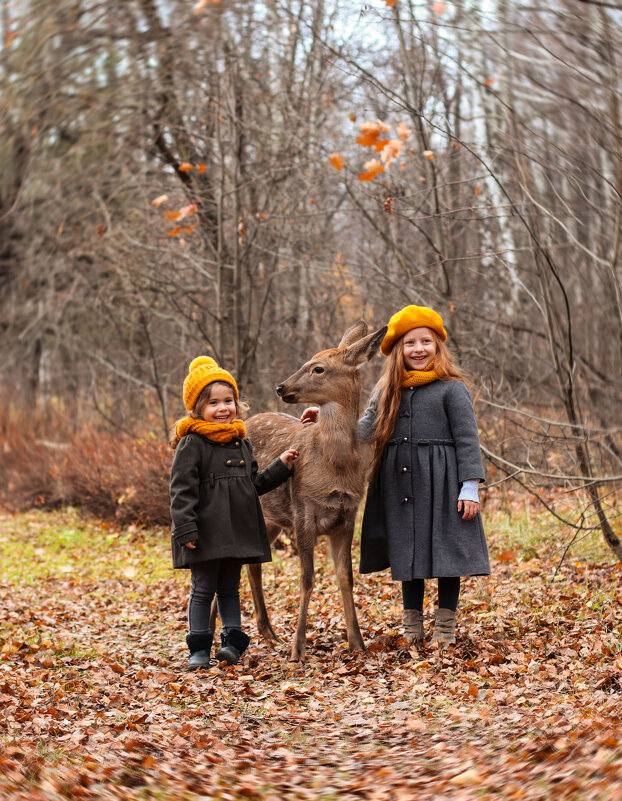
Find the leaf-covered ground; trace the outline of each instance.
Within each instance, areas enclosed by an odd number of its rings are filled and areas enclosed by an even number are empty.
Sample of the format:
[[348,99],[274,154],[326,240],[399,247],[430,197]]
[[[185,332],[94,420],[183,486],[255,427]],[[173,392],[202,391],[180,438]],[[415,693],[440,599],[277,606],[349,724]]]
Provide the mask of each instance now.
[[[494,573],[489,579],[467,579],[462,596],[458,645],[442,657],[426,649],[414,660],[402,650],[399,588],[385,576],[357,577],[358,616],[370,653],[357,655],[346,650],[340,606],[324,544],[317,551],[318,578],[310,615],[307,662],[291,664],[286,659],[297,610],[297,561],[287,548],[276,551],[274,565],[266,567],[266,594],[282,643],[274,649],[254,638],[241,666],[187,673],[184,637],[188,574],[169,570],[168,533],[110,529],[70,511],[0,517],[0,653],[0,799],[176,799],[392,799],[571,799],[613,801],[622,797],[622,646],[619,614],[622,572],[595,540],[575,547],[553,579],[564,537],[524,511],[508,522],[499,512],[486,519]],[[243,601],[249,632],[254,635],[247,581],[243,582]]]

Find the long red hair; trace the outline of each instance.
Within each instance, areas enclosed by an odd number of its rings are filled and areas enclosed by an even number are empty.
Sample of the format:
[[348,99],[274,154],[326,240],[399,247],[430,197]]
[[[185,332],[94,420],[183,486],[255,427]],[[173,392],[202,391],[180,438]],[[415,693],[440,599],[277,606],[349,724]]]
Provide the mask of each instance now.
[[[404,364],[403,341],[403,335],[396,342],[388,356],[380,378],[374,390],[378,397],[378,404],[375,429],[371,439],[373,449],[372,468],[371,476],[375,476],[378,470],[385,447],[395,426],[402,394],[402,383],[405,370]],[[435,331],[430,329],[432,335],[436,345],[436,353],[433,360],[434,364],[434,369],[440,380],[445,381],[457,380],[467,383],[466,377],[454,362],[450,352],[445,343]]]

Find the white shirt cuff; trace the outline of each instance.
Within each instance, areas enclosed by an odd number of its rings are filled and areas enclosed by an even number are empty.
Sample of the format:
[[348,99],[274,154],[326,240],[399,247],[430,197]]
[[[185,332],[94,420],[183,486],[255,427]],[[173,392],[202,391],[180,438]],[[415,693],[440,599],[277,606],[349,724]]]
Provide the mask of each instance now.
[[479,480],[475,479],[476,480],[468,480],[464,481],[459,495],[457,500],[467,500],[479,503],[479,493],[478,495]]

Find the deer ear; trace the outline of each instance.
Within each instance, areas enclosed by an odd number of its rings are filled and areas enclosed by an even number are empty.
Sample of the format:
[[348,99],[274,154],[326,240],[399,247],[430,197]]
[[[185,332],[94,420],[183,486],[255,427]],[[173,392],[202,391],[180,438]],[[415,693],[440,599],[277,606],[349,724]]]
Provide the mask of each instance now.
[[368,331],[368,326],[366,322],[362,320],[359,320],[350,327],[344,334],[338,347],[340,348],[349,346],[356,342],[366,335]]
[[384,338],[387,331],[387,325],[383,327],[356,342],[348,347],[344,355],[344,362],[351,365],[358,365],[372,358],[377,352]]

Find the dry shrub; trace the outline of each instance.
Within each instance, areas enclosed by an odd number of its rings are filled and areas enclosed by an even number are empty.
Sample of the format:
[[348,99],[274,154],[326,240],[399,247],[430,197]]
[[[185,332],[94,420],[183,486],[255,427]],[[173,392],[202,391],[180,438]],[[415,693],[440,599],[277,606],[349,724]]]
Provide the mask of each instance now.
[[12,512],[35,506],[50,507],[62,505],[76,506],[105,520],[113,519],[123,524],[133,523],[154,526],[168,526],[170,522],[168,485],[172,452],[168,447],[149,438],[143,439],[86,428],[76,432],[70,432],[69,420],[59,414],[17,410],[4,398],[0,410],[0,504]]

